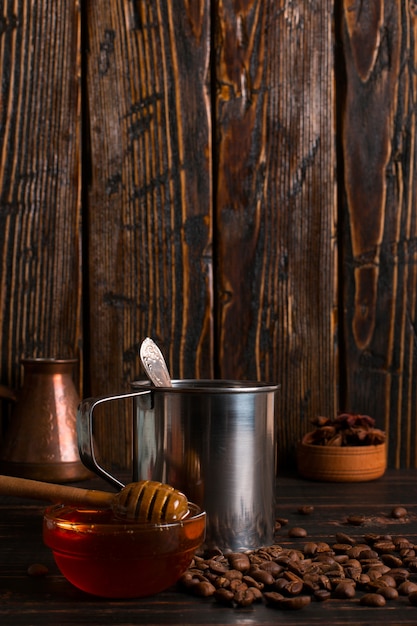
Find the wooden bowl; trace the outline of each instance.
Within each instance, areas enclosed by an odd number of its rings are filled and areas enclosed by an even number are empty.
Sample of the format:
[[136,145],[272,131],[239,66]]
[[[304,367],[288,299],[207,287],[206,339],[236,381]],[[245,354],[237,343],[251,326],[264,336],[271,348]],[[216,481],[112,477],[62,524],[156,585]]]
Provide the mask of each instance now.
[[297,448],[297,465],[299,474],[304,478],[313,480],[329,482],[364,482],[374,480],[381,477],[385,473],[387,451],[385,442],[378,445],[341,447],[313,445],[300,442]]

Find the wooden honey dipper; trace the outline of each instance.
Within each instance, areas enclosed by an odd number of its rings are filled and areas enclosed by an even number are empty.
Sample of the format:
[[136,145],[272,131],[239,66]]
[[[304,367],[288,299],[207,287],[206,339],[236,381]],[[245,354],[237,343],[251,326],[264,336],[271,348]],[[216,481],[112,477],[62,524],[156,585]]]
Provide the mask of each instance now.
[[155,481],[141,481],[128,484],[118,493],[112,493],[54,484],[28,479],[0,475],[0,494],[21,497],[46,500],[53,503],[60,503],[70,505],[78,505],[100,509],[111,508],[116,517],[125,521],[159,523],[168,523],[180,520],[188,513],[188,501],[185,495],[169,485]]

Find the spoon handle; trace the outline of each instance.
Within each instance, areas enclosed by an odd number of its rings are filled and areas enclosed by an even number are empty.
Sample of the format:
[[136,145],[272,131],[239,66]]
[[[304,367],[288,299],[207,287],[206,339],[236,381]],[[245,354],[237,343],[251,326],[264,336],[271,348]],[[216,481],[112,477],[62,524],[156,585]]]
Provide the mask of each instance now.
[[149,378],[154,384],[157,387],[172,387],[171,378],[164,358],[158,346],[154,342],[154,341],[147,336],[142,343],[140,349],[140,357],[144,368]]
[[99,508],[110,508],[115,497],[115,494],[101,491],[84,489],[75,487],[60,485],[22,478],[0,475],[0,494],[21,497],[43,500],[55,503],[59,503],[75,505],[91,506]]

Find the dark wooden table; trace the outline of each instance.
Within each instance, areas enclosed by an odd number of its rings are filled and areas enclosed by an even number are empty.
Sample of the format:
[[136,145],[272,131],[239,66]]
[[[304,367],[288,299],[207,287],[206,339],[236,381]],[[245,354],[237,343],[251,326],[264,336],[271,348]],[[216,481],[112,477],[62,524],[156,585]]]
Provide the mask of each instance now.
[[[112,601],[92,597],[76,589],[61,576],[42,540],[42,519],[43,503],[12,498],[0,497],[0,622],[4,625],[61,625],[80,624],[92,626],[143,624],[220,625],[238,624],[255,625],[295,624],[299,626],[314,624],[417,624],[417,607],[412,606],[407,597],[400,596],[397,600],[388,602],[384,608],[370,608],[361,606],[359,602],[360,593],[352,600],[331,599],[322,603],[314,602],[300,611],[284,611],[267,607],[264,603],[238,609],[220,606],[212,599],[201,599],[183,593],[174,588],[147,599]],[[336,531],[359,537],[366,533],[388,534],[406,537],[417,544],[417,471],[389,471],[383,478],[375,482],[354,484],[329,484],[309,482],[293,476],[279,477],[277,487],[277,516],[287,518],[290,522],[277,533],[277,543],[302,547],[307,539],[288,539],[288,528],[300,525],[308,531],[308,540],[334,542]],[[28,566],[40,562],[48,567],[49,573],[44,577],[37,578],[27,575]],[[391,516],[392,508],[401,505],[407,508],[408,516],[397,520]],[[353,526],[347,523],[347,518],[354,515],[364,515],[367,521],[361,526]],[[314,512],[307,516],[300,514],[296,509],[306,504],[314,506]],[[98,479],[87,485],[103,489],[103,483]]]

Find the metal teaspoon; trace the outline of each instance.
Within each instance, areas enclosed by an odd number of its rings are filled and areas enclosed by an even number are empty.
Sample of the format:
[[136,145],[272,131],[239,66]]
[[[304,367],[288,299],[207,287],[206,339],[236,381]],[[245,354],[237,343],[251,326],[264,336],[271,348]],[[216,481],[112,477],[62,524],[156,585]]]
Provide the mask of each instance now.
[[160,350],[153,340],[148,337],[143,340],[140,349],[140,356],[142,364],[149,379],[158,387],[172,387],[171,378],[165,360]]

